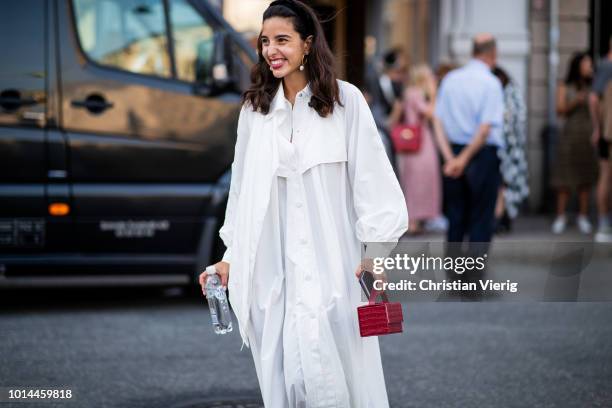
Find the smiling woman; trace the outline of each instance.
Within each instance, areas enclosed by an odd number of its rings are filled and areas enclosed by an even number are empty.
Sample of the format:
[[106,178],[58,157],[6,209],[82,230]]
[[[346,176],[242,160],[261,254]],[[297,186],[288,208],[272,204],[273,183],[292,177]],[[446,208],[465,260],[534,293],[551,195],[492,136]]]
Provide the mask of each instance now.
[[[252,86],[244,95],[238,127],[230,190],[224,224],[219,233],[227,248],[222,261],[214,265],[223,283],[228,285],[231,305],[236,315],[243,343],[251,348],[265,407],[387,408],[388,402],[377,337],[360,338],[356,309],[360,304],[360,287],[354,273],[361,260],[361,242],[396,242],[407,229],[407,212],[403,194],[386,154],[365,98],[355,86],[336,79],[332,56],[316,16],[311,9],[299,1],[277,0],[265,12],[258,42],[259,60],[252,72]],[[200,284],[205,285],[207,275],[202,274]]]
[[257,45],[259,58],[251,73],[252,86],[244,95],[244,101],[250,102],[254,109],[266,114],[269,110],[270,104],[282,79],[285,87],[287,83],[296,84],[295,89],[288,89],[288,99],[293,102],[296,93],[309,83],[313,93],[310,105],[322,118],[333,112],[334,103],[340,103],[339,91],[334,68],[334,59],[326,40],[321,25],[313,11],[305,5],[287,5],[298,3],[290,1],[274,1],[264,13],[262,28]]

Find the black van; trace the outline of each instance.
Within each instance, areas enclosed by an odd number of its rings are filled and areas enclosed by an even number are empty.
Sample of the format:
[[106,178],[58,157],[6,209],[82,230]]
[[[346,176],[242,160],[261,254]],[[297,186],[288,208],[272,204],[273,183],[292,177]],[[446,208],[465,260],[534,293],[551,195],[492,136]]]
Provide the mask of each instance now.
[[0,2],[0,219],[0,287],[59,286],[142,284],[172,285],[193,283],[204,265],[220,258],[223,247],[217,236],[225,211],[241,91],[247,86],[255,52],[222,18],[216,9],[203,0],[24,0]]

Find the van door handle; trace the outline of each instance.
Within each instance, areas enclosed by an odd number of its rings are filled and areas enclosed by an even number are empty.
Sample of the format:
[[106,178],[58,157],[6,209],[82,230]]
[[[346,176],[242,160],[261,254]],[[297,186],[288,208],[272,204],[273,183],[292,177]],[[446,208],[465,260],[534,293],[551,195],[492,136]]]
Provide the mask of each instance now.
[[111,102],[107,101],[106,100],[103,95],[95,93],[88,96],[83,100],[72,100],[71,105],[76,108],[84,108],[91,112],[95,114],[99,114],[108,109],[113,107],[115,105]]
[[0,105],[4,110],[9,111],[13,111],[23,106],[34,105],[38,103],[36,100],[31,97],[26,98],[22,98],[21,94],[18,90],[12,89],[8,89],[0,92]]

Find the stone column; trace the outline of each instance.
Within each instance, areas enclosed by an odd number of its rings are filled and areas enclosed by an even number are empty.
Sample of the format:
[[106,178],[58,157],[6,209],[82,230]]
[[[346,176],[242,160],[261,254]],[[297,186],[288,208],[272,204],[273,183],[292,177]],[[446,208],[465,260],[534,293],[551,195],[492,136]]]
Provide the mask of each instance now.
[[471,40],[474,35],[481,32],[489,32],[497,38],[499,64],[508,72],[524,93],[526,88],[529,47],[528,14],[527,0],[441,0],[440,6],[440,19],[441,39],[440,50],[442,59],[450,59],[461,64],[469,60],[471,56]]

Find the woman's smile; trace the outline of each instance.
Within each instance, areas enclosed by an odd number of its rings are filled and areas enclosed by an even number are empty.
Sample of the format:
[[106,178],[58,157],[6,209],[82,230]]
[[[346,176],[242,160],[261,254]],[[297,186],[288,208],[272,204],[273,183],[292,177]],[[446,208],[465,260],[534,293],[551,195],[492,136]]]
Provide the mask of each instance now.
[[270,61],[270,66],[275,70],[282,68],[286,60],[285,58],[272,58]]

